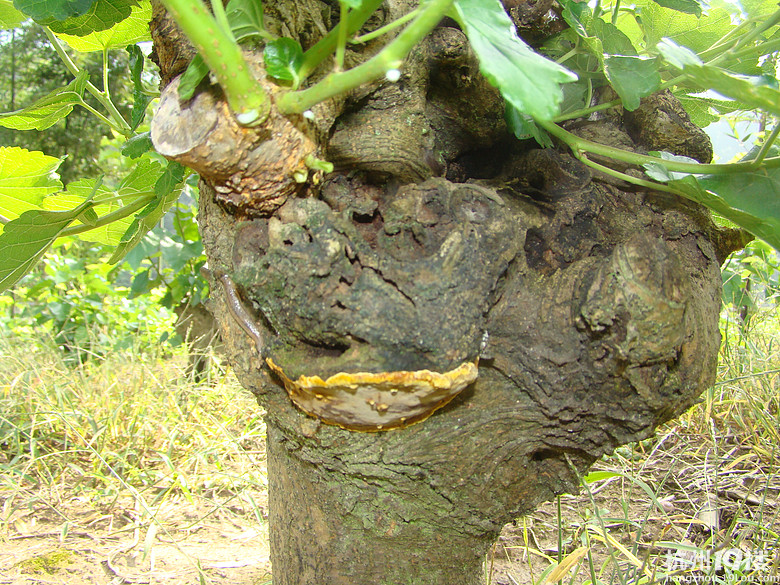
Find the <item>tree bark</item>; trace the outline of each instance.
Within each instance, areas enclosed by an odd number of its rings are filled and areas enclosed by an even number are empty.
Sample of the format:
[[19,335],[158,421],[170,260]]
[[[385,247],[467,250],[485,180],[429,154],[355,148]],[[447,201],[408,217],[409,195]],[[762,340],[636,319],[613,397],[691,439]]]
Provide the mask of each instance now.
[[[352,583],[480,584],[483,556],[505,524],[545,500],[576,489],[579,472],[619,445],[649,437],[657,425],[685,410],[713,380],[719,342],[720,262],[739,240],[717,229],[701,207],[665,194],[634,190],[594,173],[564,152],[515,140],[504,127],[502,99],[485,82],[460,30],[442,25],[409,57],[400,83],[378,83],[316,109],[313,125],[290,117],[279,132],[302,133],[338,170],[270,201],[270,207],[243,205],[263,171],[255,140],[228,130],[213,93],[185,105],[170,103],[155,120],[152,136],[178,159],[202,168],[200,224],[212,271],[231,276],[243,306],[216,280],[212,283],[213,307],[228,353],[241,382],[256,395],[267,412],[271,548],[275,583],[331,585]],[[571,129],[603,143],[638,149],[649,142],[662,149],[664,131],[645,131],[641,116],[632,117],[628,135],[621,111]],[[448,374],[478,363],[478,378],[419,417],[413,404]],[[306,19],[289,20],[281,2],[267,7],[270,20],[296,37]],[[213,157],[226,151],[236,167],[213,173]],[[326,20],[326,2],[300,3]],[[387,19],[408,8],[401,2],[385,3]],[[686,125],[670,133],[679,144],[681,132],[698,132]],[[387,387],[386,380],[400,380],[413,386]],[[355,381],[373,375],[367,387]]]

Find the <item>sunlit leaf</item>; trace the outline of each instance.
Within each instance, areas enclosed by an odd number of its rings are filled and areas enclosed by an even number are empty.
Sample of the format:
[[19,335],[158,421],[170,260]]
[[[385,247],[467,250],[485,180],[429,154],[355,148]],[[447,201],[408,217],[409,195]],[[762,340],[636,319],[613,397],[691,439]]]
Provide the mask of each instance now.
[[27,19],[27,16],[23,13],[14,8],[13,2],[10,0],[0,0],[0,29],[6,30],[18,27],[23,21]]
[[681,12],[694,15],[700,17],[702,13],[702,7],[700,3],[695,0],[653,0],[664,7]]
[[562,98],[561,84],[576,81],[577,76],[563,67],[534,52],[527,44],[518,37],[514,26],[499,0],[455,0],[454,6],[459,19],[480,62],[480,70],[490,82],[499,89],[505,99],[521,112],[540,119],[549,119],[557,115]]
[[14,0],[14,4],[15,8],[34,19],[40,24],[46,25],[56,21],[60,21],[85,14],[90,8],[96,0]]
[[151,18],[151,4],[149,0],[141,0],[138,5],[132,6],[128,15],[109,28],[83,35],[60,33],[56,35],[75,50],[84,53],[123,48],[129,45],[150,40],[149,25]]
[[114,264],[120,261],[132,248],[136,246],[151,229],[159,222],[162,217],[178,199],[183,185],[182,181],[186,168],[179,164],[174,162],[169,162],[165,170],[156,181],[154,187],[155,198],[140,212],[136,216],[122,237],[117,248],[108,262]]
[[739,0],[739,3],[749,18],[759,18],[766,17],[774,13],[778,8],[777,0]]
[[[106,31],[131,16],[132,7],[137,4],[137,0],[96,0],[86,11],[80,15],[65,19],[59,19],[44,23],[55,33],[81,36],[85,36],[98,31]],[[36,19],[39,23],[43,23]]]
[[[104,216],[121,208],[121,202],[100,203],[100,201],[114,198],[115,192],[106,186],[99,183],[99,179],[81,179],[68,183],[66,191],[48,197],[43,201],[42,206],[46,211],[70,212],[82,205],[92,197],[92,204],[89,208],[99,217]],[[112,237],[112,232],[121,229],[126,229],[132,218],[126,218],[119,221],[120,226],[110,224],[79,234],[79,238],[86,241],[95,242],[107,245],[116,245],[122,232]],[[74,217],[74,223],[84,223],[94,226],[94,222],[84,222],[82,216]]]
[[695,53],[685,47],[681,47],[669,39],[663,39],[658,45],[658,49],[667,62],[682,70],[691,81],[707,89],[712,89],[720,94],[743,103],[749,108],[764,110],[780,116],[780,90],[777,79],[769,75],[759,76],[738,76],[716,67],[704,64]]
[[641,25],[645,34],[646,48],[654,48],[663,37],[671,38],[677,44],[686,46],[697,52],[701,52],[711,48],[714,44],[736,26],[732,21],[731,15],[725,8],[713,8],[699,18],[691,14],[686,14],[663,7],[651,0],[639,0],[638,4],[641,8]]
[[76,78],[65,87],[56,89],[29,106],[17,111],[5,113],[0,113],[0,126],[20,130],[45,130],[67,116],[72,110],[74,106],[82,102],[82,97],[89,75],[85,70],[81,70]]
[[561,561],[553,570],[541,583],[555,583],[561,581],[579,562],[588,552],[589,548],[586,546],[581,546],[574,550],[561,560]]
[[40,152],[28,150],[16,147],[0,147],[0,216],[6,220],[17,218],[22,212],[40,207],[45,197],[62,189],[62,185],[55,171],[61,163],[60,159],[45,155]]
[[[163,174],[163,167],[157,161],[141,160],[122,181],[117,189],[113,190],[101,184],[96,190],[97,179],[83,179],[69,183],[65,192],[46,198],[43,203],[44,209],[56,211],[73,209],[92,196],[93,208],[99,217],[104,217],[141,198],[147,198],[150,202],[155,192],[155,185]],[[134,221],[134,217],[130,215],[91,230],[78,234],[79,238],[86,241],[96,242],[111,246],[117,246]]]
[[692,122],[702,128],[721,119],[722,115],[731,113],[735,111],[747,109],[745,105],[735,101],[711,98],[697,95],[675,94],[677,98],[689,115]]
[[5,225],[3,232],[0,236],[0,249],[4,250],[0,258],[0,291],[7,289],[17,282],[37,263],[54,241],[62,232],[66,228],[90,206],[89,201],[69,212],[57,212],[37,210],[31,210],[24,212],[21,216]]

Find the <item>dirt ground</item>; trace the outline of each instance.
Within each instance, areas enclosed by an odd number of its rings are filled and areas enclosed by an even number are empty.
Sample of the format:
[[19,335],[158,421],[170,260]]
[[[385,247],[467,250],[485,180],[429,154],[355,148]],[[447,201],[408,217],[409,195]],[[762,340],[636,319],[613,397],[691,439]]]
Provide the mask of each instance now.
[[[182,494],[168,496],[154,511],[155,522],[132,498],[123,498],[108,504],[97,504],[74,497],[63,496],[54,506],[43,494],[27,494],[26,501],[14,503],[18,510],[13,513],[0,540],[0,583],[18,585],[46,584],[69,585],[83,584],[112,585],[132,583],[178,585],[193,585],[197,583],[255,585],[270,583],[268,540],[265,519],[256,520],[251,510],[265,510],[265,493],[258,492],[234,497],[230,494],[212,495],[207,503],[198,498],[187,498]],[[199,568],[204,576],[200,581]]]
[[[118,585],[128,583],[187,585],[199,584],[270,585],[270,566],[265,515],[267,500],[263,489],[195,495],[178,492],[87,499],[61,483],[58,490],[19,489],[15,494],[0,493],[5,522],[0,533],[0,583],[18,585],[47,584],[70,585],[81,584]],[[619,473],[591,483],[591,493],[562,497],[560,517],[556,503],[549,503],[506,528],[486,561],[492,585],[514,585],[539,582],[543,572],[557,560],[560,533],[562,557],[588,544],[602,581],[610,582],[610,562],[621,570],[662,571],[668,542],[700,546],[711,538],[734,539],[732,546],[759,546],[758,535],[747,530],[758,520],[771,531],[780,529],[780,487],[774,474],[760,488],[762,464],[737,443],[732,451],[708,459],[710,467],[700,464],[709,455],[690,449],[694,438],[671,432],[648,452],[625,451],[621,469],[612,458],[597,467]],[[589,578],[588,562],[582,557],[572,580],[566,583],[581,583]],[[639,563],[619,548],[631,549]]]

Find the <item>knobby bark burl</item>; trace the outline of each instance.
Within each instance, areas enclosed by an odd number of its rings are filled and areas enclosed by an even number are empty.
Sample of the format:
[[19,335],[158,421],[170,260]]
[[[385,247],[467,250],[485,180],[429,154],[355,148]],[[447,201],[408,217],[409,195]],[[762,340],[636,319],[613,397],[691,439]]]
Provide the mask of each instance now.
[[[169,101],[155,119],[154,140],[164,153],[202,170],[200,222],[211,269],[230,275],[265,342],[262,356],[228,309],[223,289],[213,282],[213,307],[238,377],[267,411],[270,525],[275,584],[479,584],[483,556],[505,523],[545,500],[576,488],[577,473],[620,444],[645,438],[660,423],[684,411],[713,379],[719,338],[720,262],[738,241],[716,229],[702,208],[669,195],[632,189],[594,173],[561,149],[542,150],[507,133],[500,96],[483,80],[463,34],[445,21],[409,56],[399,83],[377,83],[314,109],[315,121],[277,117],[273,130],[247,131],[233,126],[216,89],[208,87],[188,105]],[[322,422],[298,409],[264,358],[271,358],[287,377],[428,370],[445,373],[467,363],[478,363],[478,379],[425,420],[391,431],[361,432]],[[707,139],[678,112],[665,117],[676,125],[667,131],[647,128],[645,117],[615,111],[599,120],[580,121],[571,128],[603,143],[638,149],[702,144]],[[265,2],[270,26],[309,45],[334,23],[328,2]],[[335,162],[337,171],[301,184],[267,179],[299,148]],[[338,424],[355,428],[369,414],[379,418],[407,405],[359,399],[342,390]],[[165,80],[173,79],[187,48],[159,33],[156,38]],[[408,10],[410,2],[386,2],[373,27]],[[676,107],[668,95],[645,103],[644,109]],[[268,205],[243,204],[263,192]],[[158,32],[166,18],[157,10]]]

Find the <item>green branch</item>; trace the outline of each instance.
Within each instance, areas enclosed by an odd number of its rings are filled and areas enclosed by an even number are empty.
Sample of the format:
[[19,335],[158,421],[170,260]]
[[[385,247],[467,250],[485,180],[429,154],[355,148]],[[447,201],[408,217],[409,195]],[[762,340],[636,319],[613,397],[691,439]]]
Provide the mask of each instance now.
[[765,139],[757,154],[753,160],[754,163],[759,164],[763,162],[766,158],[766,156],[772,146],[780,133],[780,123],[777,123],[769,135]]
[[[338,31],[335,56],[335,66],[337,71],[343,70],[344,60],[347,41],[347,27],[338,26]],[[348,21],[349,13],[349,9],[345,2],[341,1],[340,3],[340,22]]]
[[399,18],[375,30],[358,37],[353,38],[350,42],[354,44],[363,44],[390,32],[402,26],[417,16],[420,10],[419,6]]
[[117,127],[117,126],[112,119],[108,118],[98,111],[91,106],[79,96],[80,98],[78,105],[79,105],[88,111],[92,115],[107,125],[113,130],[120,134],[125,134],[122,128]]
[[306,79],[336,48],[342,27],[346,26],[346,35],[350,36],[359,30],[368,19],[382,4],[384,0],[368,0],[359,8],[350,12],[345,22],[341,22],[316,44],[304,53],[304,58],[300,69],[298,73],[301,80]]
[[240,124],[251,125],[262,123],[267,117],[270,110],[270,100],[262,88],[254,78],[244,57],[230,30],[223,28],[200,0],[162,0],[165,7],[196,48],[226,94],[227,101]]
[[632,184],[653,190],[662,191],[672,193],[680,196],[687,197],[685,194],[664,184],[652,181],[641,179],[615,170],[595,162],[589,158],[584,153],[574,151],[574,156],[579,160],[588,166],[613,177]]
[[727,164],[706,164],[671,161],[660,158],[628,151],[604,145],[581,138],[561,128],[554,123],[541,120],[535,120],[539,126],[569,146],[578,158],[581,153],[592,153],[626,163],[641,166],[648,164],[658,164],[673,172],[693,174],[729,174],[754,171],[763,168],[775,168],[780,167],[780,157],[767,158],[762,161],[750,161]]
[[377,79],[393,69],[398,69],[411,49],[436,26],[449,9],[454,0],[430,0],[415,19],[390,43],[378,54],[364,63],[345,72],[331,74],[310,88],[285,94],[280,97],[277,103],[280,113],[301,113],[318,103]]
[[[94,96],[103,107],[108,111],[113,123],[109,123],[109,126],[128,138],[134,135],[127,121],[122,116],[108,95],[107,85],[104,87],[105,93],[101,91],[88,80],[86,87],[87,91]],[[41,27],[61,61],[74,76],[78,76],[81,70],[73,61],[67,53],[59,40],[48,27]],[[98,114],[99,118],[104,121],[108,120],[103,116]],[[96,112],[93,109],[89,108],[92,112]]]
[[[95,223],[90,225],[84,224],[66,228],[60,233],[60,237],[76,235],[99,228],[124,218],[143,209],[154,199],[154,193],[147,196],[142,196],[137,200],[130,204],[99,218]],[[99,202],[98,205],[104,202]]]

